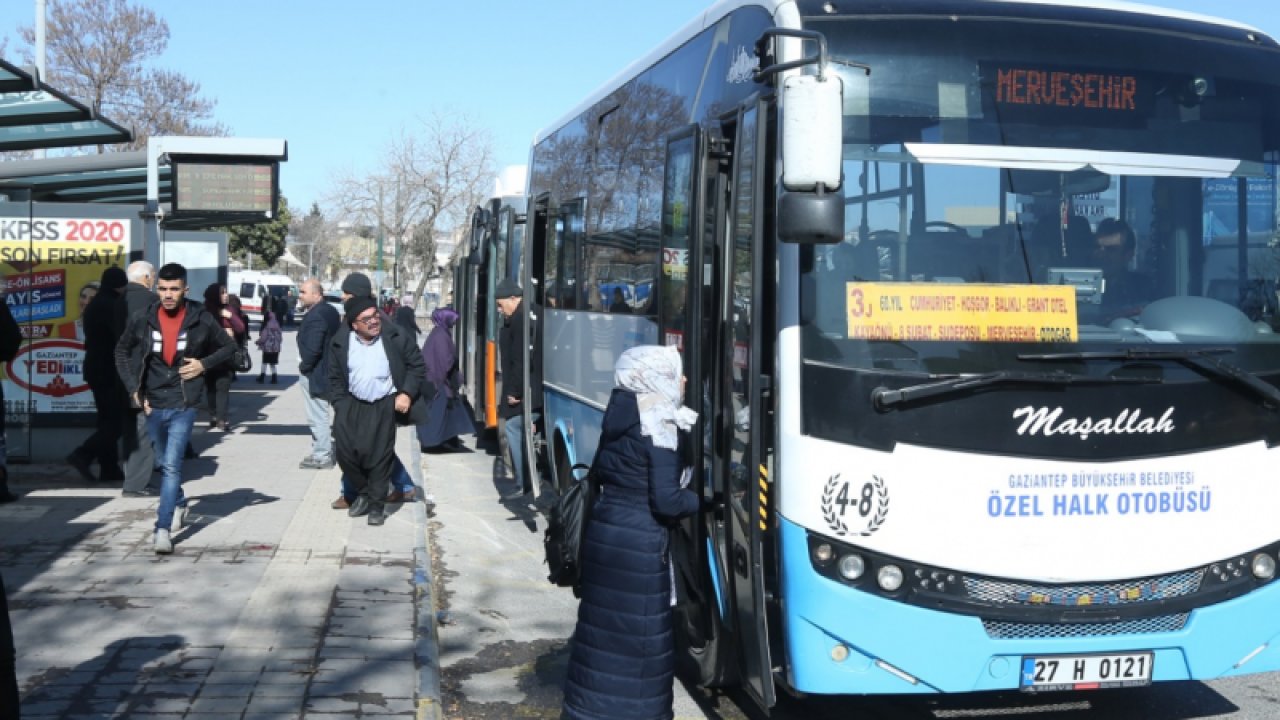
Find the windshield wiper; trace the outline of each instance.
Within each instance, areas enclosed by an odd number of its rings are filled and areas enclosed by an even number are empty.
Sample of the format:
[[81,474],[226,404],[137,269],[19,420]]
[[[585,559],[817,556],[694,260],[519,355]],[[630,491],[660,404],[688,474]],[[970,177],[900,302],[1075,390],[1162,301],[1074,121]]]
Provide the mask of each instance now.
[[1036,354],[1022,354],[1017,357],[1021,360],[1055,362],[1098,359],[1103,360],[1150,360],[1179,362],[1219,378],[1236,382],[1252,390],[1275,407],[1280,409],[1280,389],[1260,378],[1254,373],[1219,359],[1213,356],[1235,352],[1230,348],[1219,347],[1189,350],[1151,350],[1135,348],[1122,351],[1100,351]]
[[873,405],[879,410],[886,410],[894,406],[937,396],[968,391],[1001,384],[1060,385],[1161,384],[1163,379],[1153,376],[1114,377],[1095,377],[1078,375],[1064,372],[1036,373],[1012,371],[997,371],[983,374],[958,376],[898,389],[879,387],[872,391],[871,397]]

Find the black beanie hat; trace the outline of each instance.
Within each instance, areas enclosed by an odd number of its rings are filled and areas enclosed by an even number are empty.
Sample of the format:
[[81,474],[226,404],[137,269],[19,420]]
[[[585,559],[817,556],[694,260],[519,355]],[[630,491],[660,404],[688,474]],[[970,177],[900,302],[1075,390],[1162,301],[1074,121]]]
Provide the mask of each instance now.
[[510,278],[503,278],[497,285],[495,289],[495,299],[503,299],[523,296],[523,292],[519,284]]
[[355,296],[345,301],[344,306],[346,321],[349,325],[354,323],[359,316],[367,310],[371,308],[376,308],[376,304],[372,298],[367,296]]
[[342,292],[347,293],[355,297],[372,297],[372,285],[370,280],[367,275],[359,272],[353,272],[344,279],[341,285]]

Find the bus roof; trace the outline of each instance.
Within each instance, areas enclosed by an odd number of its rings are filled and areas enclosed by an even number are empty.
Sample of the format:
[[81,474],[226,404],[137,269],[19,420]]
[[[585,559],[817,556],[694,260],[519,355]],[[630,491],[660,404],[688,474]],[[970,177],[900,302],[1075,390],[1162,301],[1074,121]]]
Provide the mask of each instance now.
[[[794,13],[780,12],[780,8],[797,5],[797,0],[720,0],[706,10],[701,12],[649,53],[629,64],[575,107],[552,124],[535,134],[534,141],[535,146],[633,78],[733,11],[743,7],[754,6],[763,8],[778,20]],[[1216,17],[1121,0],[988,0],[971,0],[965,4],[978,11],[985,4],[1018,5],[1039,5],[1076,10],[1087,10],[1134,14],[1213,25],[1266,35],[1261,30],[1241,23]],[[845,0],[854,3],[853,8],[867,0]],[[922,9],[932,3],[914,3]],[[877,4],[883,12],[884,2]],[[809,5],[804,0],[800,0],[800,4]]]

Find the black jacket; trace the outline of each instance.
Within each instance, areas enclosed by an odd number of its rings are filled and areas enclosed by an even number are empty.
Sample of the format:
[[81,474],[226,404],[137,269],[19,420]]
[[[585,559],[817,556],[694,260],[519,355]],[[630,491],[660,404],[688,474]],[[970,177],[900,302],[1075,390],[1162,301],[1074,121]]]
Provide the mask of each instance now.
[[[397,414],[397,422],[401,424],[419,424],[427,420],[426,406],[421,397],[422,389],[425,382],[425,366],[420,352],[405,332],[393,323],[383,322],[380,336],[382,346],[387,355],[393,383],[397,391],[407,394],[411,399],[410,411],[405,415]],[[337,411],[344,403],[354,399],[349,390],[348,350],[354,333],[347,326],[335,333],[328,347],[328,388],[330,401]]]
[[[530,356],[530,378],[538,377],[537,367],[538,357],[536,350],[542,346],[537,340],[536,327],[534,337],[530,338],[526,330],[527,316],[525,302],[521,302],[503,326],[499,328],[498,339],[502,380],[502,391],[498,398],[498,413],[501,418],[509,418],[523,413],[523,403],[512,406],[507,404],[506,397],[510,396],[523,399],[524,389],[524,375],[523,364],[525,353]],[[541,408],[540,397],[534,397],[532,408],[535,412]]]
[[199,359],[206,369],[217,367],[234,358],[235,346],[231,338],[201,304],[186,300],[186,313],[180,331],[179,349],[172,365],[166,364],[162,356],[158,314],[161,310],[158,301],[144,312],[131,316],[115,350],[116,369],[129,396],[141,389],[145,390],[145,396],[152,408],[180,409],[194,407],[200,400],[204,380],[182,381],[178,370],[187,358]]
[[338,311],[322,299],[305,313],[296,335],[296,340],[300,357],[299,372],[307,378],[309,393],[314,397],[328,397],[328,365],[326,361],[326,352],[340,324]]
[[115,332],[117,336],[122,335],[131,317],[147,309],[158,300],[158,296],[152,291],[137,283],[130,281],[122,291],[120,301],[116,304],[115,321]]
[[88,304],[83,313],[84,340],[85,352],[84,377],[89,386],[104,389],[114,387],[119,383],[114,357],[114,352],[123,328],[117,328],[116,319],[124,300],[117,291],[100,290]]

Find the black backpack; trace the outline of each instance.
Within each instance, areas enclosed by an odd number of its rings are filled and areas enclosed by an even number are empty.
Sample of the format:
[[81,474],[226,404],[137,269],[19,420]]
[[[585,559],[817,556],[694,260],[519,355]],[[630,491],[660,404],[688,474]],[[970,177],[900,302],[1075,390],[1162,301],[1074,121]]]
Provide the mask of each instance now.
[[[557,586],[577,588],[581,584],[582,553],[587,525],[599,491],[599,484],[594,472],[587,465],[577,464],[572,469],[573,481],[564,491],[551,509],[544,538],[545,561],[549,569],[548,581]],[[578,477],[578,470],[588,471],[582,477]]]

